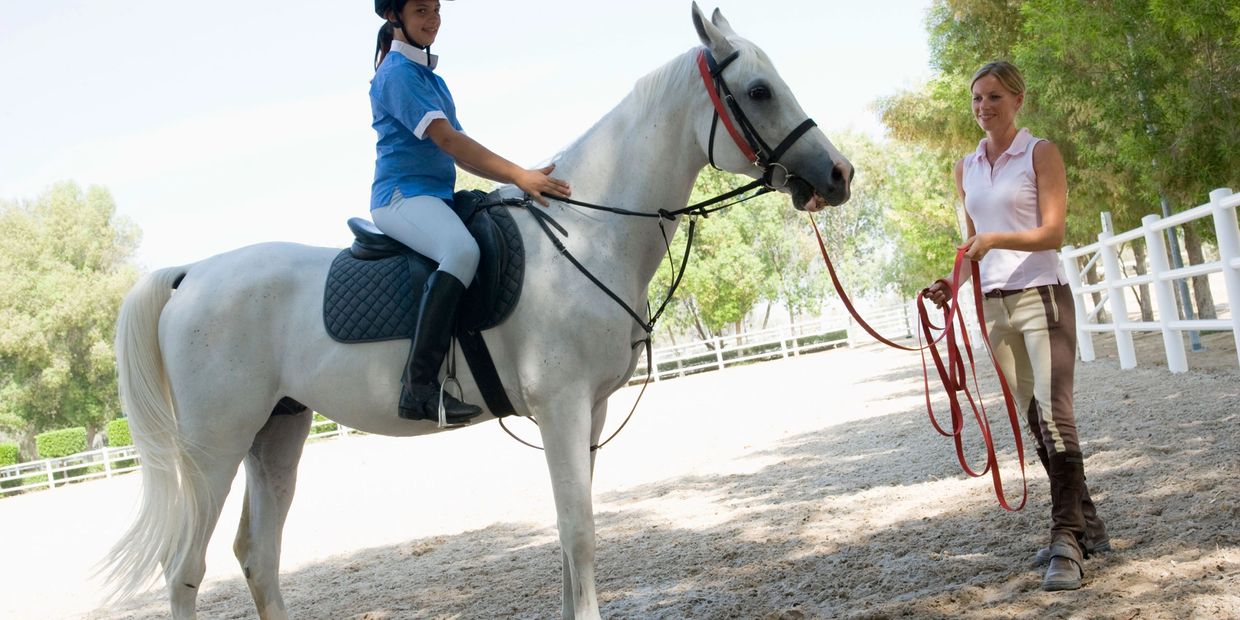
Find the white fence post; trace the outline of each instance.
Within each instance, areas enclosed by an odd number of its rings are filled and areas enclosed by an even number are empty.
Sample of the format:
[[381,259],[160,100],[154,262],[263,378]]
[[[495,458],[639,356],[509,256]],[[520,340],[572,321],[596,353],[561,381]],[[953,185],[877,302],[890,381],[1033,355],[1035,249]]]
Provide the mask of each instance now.
[[1230,188],[1218,188],[1209,193],[1211,203],[1221,266],[1225,281],[1234,337],[1238,358],[1240,360],[1240,228],[1237,223],[1236,207],[1223,207],[1222,202],[1233,194]]
[[104,463],[105,478],[112,478],[112,462],[110,454],[110,448],[105,446],[102,450],[102,454]]
[[1086,295],[1081,290],[1084,285],[1077,259],[1073,254],[1076,247],[1069,245],[1064,247],[1060,255],[1061,261],[1074,298],[1078,350],[1081,360],[1085,362],[1096,360],[1093,343],[1092,332],[1086,329],[1089,315],[1085,310]]
[[49,489],[53,489],[55,485],[53,471],[52,462],[51,458],[44,461],[44,469],[46,473],[47,479],[47,484]]
[[1157,215],[1150,214],[1142,218],[1142,222],[1150,267],[1150,273],[1153,277],[1152,287],[1157,306],[1169,371],[1173,373],[1182,373],[1188,370],[1186,354],[1180,331],[1171,328],[1171,322],[1179,318],[1171,283],[1162,277],[1170,270],[1163,234],[1153,227],[1162,219]]
[[1129,320],[1123,287],[1117,283],[1122,279],[1117,249],[1109,241],[1114,236],[1109,226],[1098,236],[1105,274],[1109,291],[1109,300],[1121,369],[1130,369],[1136,367],[1135,350],[1131,332],[1123,327]]

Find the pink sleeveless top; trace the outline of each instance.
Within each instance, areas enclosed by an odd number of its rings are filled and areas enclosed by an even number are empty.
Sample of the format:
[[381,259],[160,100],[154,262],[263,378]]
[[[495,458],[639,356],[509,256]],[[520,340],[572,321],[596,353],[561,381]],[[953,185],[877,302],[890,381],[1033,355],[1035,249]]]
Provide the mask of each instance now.
[[[1021,129],[1009,148],[1001,154],[992,167],[986,156],[986,138],[981,140],[976,151],[963,159],[962,183],[965,195],[965,207],[977,233],[1018,231],[1036,228],[1041,224],[1036,179],[1033,163],[1034,146],[1042,139],[1033,137],[1027,129]],[[979,265],[982,291],[987,292],[998,289],[1013,290],[1066,282],[1056,250],[1031,252],[1000,249],[993,249],[985,255]]]

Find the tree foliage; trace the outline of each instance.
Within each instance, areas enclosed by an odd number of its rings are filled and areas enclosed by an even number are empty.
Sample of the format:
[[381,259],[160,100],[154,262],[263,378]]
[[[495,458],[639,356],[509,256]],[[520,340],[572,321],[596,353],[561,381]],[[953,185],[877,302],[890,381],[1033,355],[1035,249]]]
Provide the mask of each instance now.
[[[759,303],[781,306],[793,320],[805,314],[816,314],[830,297],[831,287],[807,214],[794,209],[785,193],[768,193],[699,221],[691,260],[680,289],[662,321],[676,329],[695,329],[703,339],[719,335],[724,328],[741,320]],[[901,254],[884,231],[888,225],[885,214],[893,193],[906,190],[892,181],[898,159],[888,155],[886,146],[856,133],[834,136],[836,145],[858,168],[849,203],[814,214],[838,270],[856,295],[885,290],[888,263]],[[699,176],[691,200],[699,202],[750,182],[748,178],[707,168]],[[649,293],[652,306],[660,304],[673,275],[667,262],[660,269]],[[686,241],[686,224],[682,224],[670,252],[678,261]]]
[[894,136],[953,159],[970,151],[981,135],[969,115],[968,81],[976,67],[995,58],[1013,60],[1025,74],[1028,90],[1020,122],[1037,134],[1054,139],[1065,156],[1071,190],[1068,223],[1068,242],[1090,243],[1098,230],[1098,212],[1111,210],[1118,229],[1138,226],[1140,216],[1157,211],[1159,190],[1180,206],[1202,203],[1211,188],[1234,183],[1240,170],[1234,148],[1240,141],[1240,36],[1240,9],[1223,0],[1100,0],[1096,2],[1065,2],[1061,0],[936,0],[927,20],[936,75],[923,87],[884,99],[876,106]]
[[[698,220],[690,260],[676,295],[663,317],[664,324],[677,329],[694,329],[704,338],[718,336],[726,326],[740,321],[759,299],[773,298],[772,277],[763,259],[766,252],[758,245],[762,229],[780,225],[783,219],[777,211],[787,203],[766,195]],[[669,253],[672,259],[662,263],[649,291],[651,306],[661,305],[673,278],[673,261],[677,269],[687,241],[689,224],[682,221]],[[745,178],[708,168],[700,174],[691,197],[691,202],[702,201],[749,182]]]
[[56,185],[33,202],[0,202],[0,303],[0,426],[26,434],[72,426],[85,426],[90,436],[119,413],[113,345],[115,322],[121,300],[136,279],[136,271],[126,263],[139,242],[137,227],[117,215],[113,199],[105,189],[91,188],[85,192],[70,182]]
[[482,178],[458,167],[456,173],[455,191],[476,190],[482,190],[488,192],[495,188],[495,183],[487,179]]

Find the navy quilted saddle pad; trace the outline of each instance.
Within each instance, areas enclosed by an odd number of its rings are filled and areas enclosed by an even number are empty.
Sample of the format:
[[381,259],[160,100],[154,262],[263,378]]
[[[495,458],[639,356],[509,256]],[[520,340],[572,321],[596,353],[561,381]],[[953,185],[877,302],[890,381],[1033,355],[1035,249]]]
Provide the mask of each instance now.
[[[348,223],[356,238],[352,247],[344,250],[336,257],[329,271],[324,299],[324,322],[330,337],[341,342],[367,342],[413,337],[416,326],[416,313],[426,279],[437,267],[436,263],[383,234],[368,221],[353,217]],[[498,325],[508,316],[520,297],[524,270],[523,240],[509,210],[497,197],[478,191],[456,193],[453,206],[479,244],[480,262],[475,278],[463,297],[458,311],[457,330],[477,332]]]

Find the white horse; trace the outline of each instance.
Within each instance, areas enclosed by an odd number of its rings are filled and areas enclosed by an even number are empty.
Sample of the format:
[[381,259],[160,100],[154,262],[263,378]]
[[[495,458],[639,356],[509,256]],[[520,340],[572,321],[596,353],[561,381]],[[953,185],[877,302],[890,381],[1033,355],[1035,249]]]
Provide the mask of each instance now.
[[[174,618],[194,618],[206,547],[239,464],[245,462],[248,486],[234,547],[261,618],[287,617],[277,575],[282,532],[312,414],[271,416],[277,401],[287,396],[349,427],[380,435],[411,436],[437,432],[436,423],[402,420],[396,413],[407,340],[341,345],[327,336],[321,316],[326,274],[338,249],[269,242],[232,251],[191,265],[158,270],[144,277],[127,296],[118,319],[117,350],[121,396],[143,464],[143,500],[140,515],[109,557],[119,592],[131,595],[163,571]],[[514,213],[525,242],[527,276],[520,301],[506,321],[484,334],[509,398],[519,414],[533,417],[539,424],[554,495],[563,562],[563,617],[584,619],[600,617],[595,582],[595,538],[591,499],[593,452],[604,424],[607,400],[634,372],[646,333],[627,311],[590,282],[551,245],[528,212]],[[712,159],[718,167],[757,178],[762,172],[715,122],[711,94],[698,70],[698,47],[640,80],[632,93],[557,159],[557,174],[574,182],[574,195],[621,209],[650,213],[684,206],[700,170]],[[567,250],[643,317],[647,289],[666,250],[661,232],[673,235],[679,219],[626,217],[553,202],[548,212],[568,231]],[[714,59],[734,59],[719,75],[748,122],[727,111],[722,119],[768,137],[786,137],[807,120],[802,109],[763,51],[736,34],[717,10],[708,21],[694,3],[691,15],[702,44]],[[852,168],[820,130],[797,131],[778,166],[793,177],[784,188],[798,209],[847,201]],[[464,364],[458,363],[466,401],[483,402]]]

